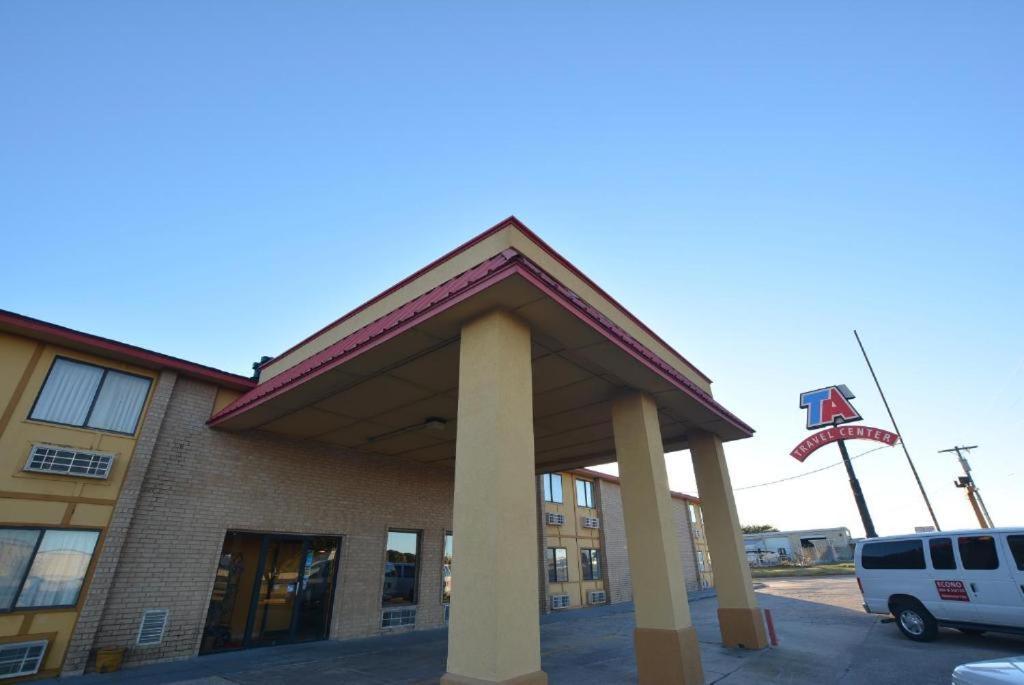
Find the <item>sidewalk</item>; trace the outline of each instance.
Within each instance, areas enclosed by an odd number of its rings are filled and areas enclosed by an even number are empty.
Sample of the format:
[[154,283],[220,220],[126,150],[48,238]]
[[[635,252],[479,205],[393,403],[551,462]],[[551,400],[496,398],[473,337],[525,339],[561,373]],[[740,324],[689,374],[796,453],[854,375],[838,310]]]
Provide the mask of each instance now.
[[[435,629],[390,636],[341,641],[324,641],[219,654],[126,669],[114,674],[91,674],[77,678],[41,681],[52,684],[72,685],[140,685],[144,684],[223,685],[242,683],[324,683],[352,685],[421,684],[436,683],[445,670],[447,630]],[[553,613],[541,617],[542,661],[552,683],[586,682],[593,685],[636,681],[632,639],[634,606],[630,603]],[[714,613],[714,602],[699,601],[714,597],[713,590],[690,594],[691,607],[695,609],[703,604]],[[716,624],[704,630],[698,627],[701,639],[718,640]]]

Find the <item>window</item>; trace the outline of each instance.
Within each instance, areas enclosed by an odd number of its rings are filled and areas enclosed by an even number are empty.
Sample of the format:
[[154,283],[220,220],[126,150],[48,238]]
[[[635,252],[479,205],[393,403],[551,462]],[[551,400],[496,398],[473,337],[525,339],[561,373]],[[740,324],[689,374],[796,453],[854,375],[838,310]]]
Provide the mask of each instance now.
[[37,673],[40,667],[48,644],[47,640],[38,640],[29,642],[12,643],[0,645],[0,679],[11,678],[19,676],[31,675]]
[[952,542],[951,538],[945,537],[940,538],[931,538],[929,541],[929,546],[932,563],[933,568],[937,570],[952,570],[957,568],[954,556]]
[[150,379],[64,358],[58,357],[54,362],[30,414],[30,419],[67,425],[78,426],[134,435],[151,383]]
[[925,569],[923,546],[921,539],[915,540],[902,540],[864,544],[862,552],[862,564],[865,569],[885,569],[889,570],[904,569]]
[[382,601],[383,606],[404,605],[415,605],[417,601],[417,568],[420,532],[392,530],[388,532]]
[[600,555],[600,551],[596,549],[581,549],[581,560],[582,576],[583,580],[601,580]]
[[704,553],[701,551],[697,551],[697,565],[700,572],[705,572],[705,566]]
[[9,528],[0,530],[0,611],[8,611],[14,608],[21,609],[75,605],[100,533],[93,531]]
[[451,593],[452,573],[451,573],[453,549],[453,536],[451,532],[446,532],[444,538],[442,560],[442,592],[441,601],[444,605],[450,603]]
[[995,545],[995,539],[991,536],[972,536],[970,537],[958,537],[958,545],[961,561],[965,570],[993,570],[999,568],[999,561]]
[[576,480],[576,492],[577,506],[592,508],[594,507],[593,489],[593,485],[590,481],[582,480]]
[[568,575],[568,569],[567,550],[564,548],[547,548],[546,553],[546,563],[549,582],[566,582],[569,580]]
[[548,474],[543,474],[544,499],[548,502],[559,503],[563,503],[563,496],[562,477],[560,473]]
[[34,445],[30,453],[28,462],[25,467],[26,471],[104,479],[108,478],[114,455],[62,448],[48,445]]
[[692,503],[688,503],[687,507],[689,515],[689,519],[691,523],[697,523],[696,508]]
[[1024,571],[1024,535],[1009,535],[1007,539],[1011,552],[1016,563],[1017,569]]

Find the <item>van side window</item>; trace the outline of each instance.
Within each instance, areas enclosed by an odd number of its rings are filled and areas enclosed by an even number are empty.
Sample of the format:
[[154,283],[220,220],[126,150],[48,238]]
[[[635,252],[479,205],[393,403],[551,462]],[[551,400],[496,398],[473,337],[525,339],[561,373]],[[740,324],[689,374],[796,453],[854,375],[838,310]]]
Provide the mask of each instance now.
[[942,538],[931,538],[929,541],[930,554],[933,568],[939,570],[949,570],[956,569],[956,565],[951,538],[944,537]]
[[1007,539],[1012,554],[1018,570],[1024,571],[1024,535],[1009,535]]
[[992,570],[1000,568],[994,538],[990,536],[971,536],[969,537],[958,537],[958,544],[961,560],[965,570]]
[[925,569],[923,543],[919,538],[918,540],[904,540],[870,543],[863,544],[861,561],[864,569]]

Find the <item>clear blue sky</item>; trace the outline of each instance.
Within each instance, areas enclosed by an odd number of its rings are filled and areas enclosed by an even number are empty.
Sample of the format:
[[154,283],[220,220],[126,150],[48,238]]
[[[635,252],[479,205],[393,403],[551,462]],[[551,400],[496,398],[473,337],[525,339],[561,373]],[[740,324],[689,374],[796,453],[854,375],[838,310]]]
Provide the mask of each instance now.
[[[847,382],[869,424],[888,425],[850,331],[861,329],[945,526],[973,524],[962,493],[951,486],[957,464],[936,449],[976,442],[975,473],[996,523],[1023,525],[1024,333],[1024,4],[1018,2],[782,3],[598,3],[96,2],[0,2],[0,230],[3,236],[2,307],[245,374],[254,359],[283,349],[504,216],[515,213],[715,379],[716,396],[759,430],[757,438],[728,446],[735,486],[797,475],[838,459],[830,447],[800,465],[787,454],[806,432],[796,398],[800,390]],[[742,519],[782,526],[860,525],[841,468],[737,494]],[[901,453],[888,449],[855,462],[880,531],[895,532],[928,522]],[[674,486],[693,490],[685,453],[670,456]]]

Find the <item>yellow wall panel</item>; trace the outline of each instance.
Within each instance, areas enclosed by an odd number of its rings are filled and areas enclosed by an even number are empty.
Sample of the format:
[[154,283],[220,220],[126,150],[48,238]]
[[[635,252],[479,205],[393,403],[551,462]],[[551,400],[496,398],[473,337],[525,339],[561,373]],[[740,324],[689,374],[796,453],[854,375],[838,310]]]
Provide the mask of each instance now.
[[111,505],[104,505],[88,504],[78,503],[75,507],[70,523],[75,526],[85,526],[102,528],[108,525],[113,508]]
[[19,633],[24,616],[20,615],[0,615],[0,637],[5,637],[17,635]]
[[45,633],[56,633],[54,640],[49,646],[44,664],[45,669],[59,668],[62,664],[65,652],[77,619],[77,611],[72,610],[65,612],[46,612],[34,614],[29,632],[36,634]]
[[237,391],[224,388],[218,388],[211,414],[211,416],[217,413],[240,396],[242,394]]
[[31,524],[56,526],[61,524],[67,507],[67,502],[51,501],[42,501],[5,498],[0,501],[0,523],[7,524]]
[[6,410],[7,403],[14,393],[26,368],[29,364],[38,344],[32,340],[6,334],[0,334],[0,387],[0,415]]

